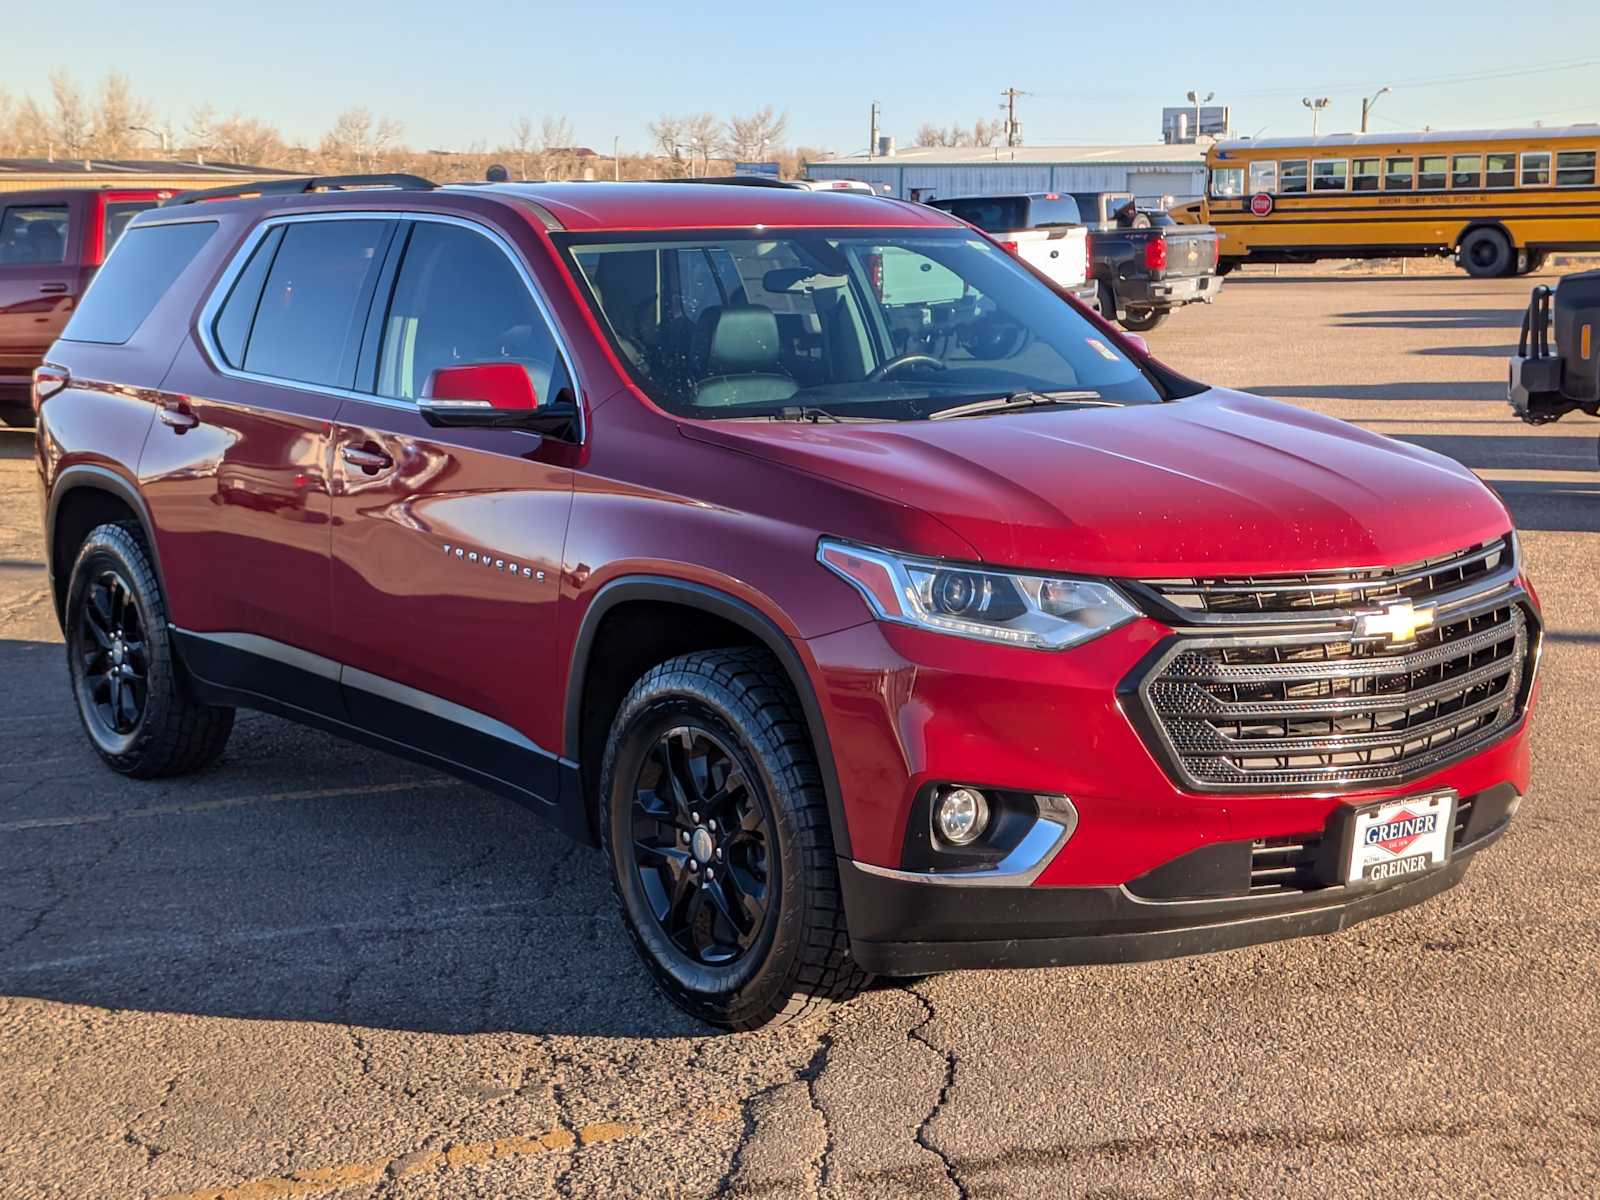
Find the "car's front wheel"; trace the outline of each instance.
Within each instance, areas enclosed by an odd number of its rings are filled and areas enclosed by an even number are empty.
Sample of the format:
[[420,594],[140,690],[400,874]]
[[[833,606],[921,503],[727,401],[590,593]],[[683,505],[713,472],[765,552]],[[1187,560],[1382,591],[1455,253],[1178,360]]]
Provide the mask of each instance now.
[[690,1014],[715,1025],[742,1030],[804,1017],[860,991],[868,979],[850,956],[827,809],[816,759],[794,691],[775,659],[760,649],[726,649],[685,655],[656,666],[632,687],[613,723],[600,777],[600,832],[625,922],[640,955],[667,996]]
[[171,642],[164,597],[146,549],[133,531],[121,524],[105,524],[92,530],[81,546],[70,577],[65,612],[65,630],[70,678],[82,724],[97,752],[116,771],[138,778],[178,775],[205,767],[221,754],[233,725],[234,709],[200,704],[192,697],[178,667]]

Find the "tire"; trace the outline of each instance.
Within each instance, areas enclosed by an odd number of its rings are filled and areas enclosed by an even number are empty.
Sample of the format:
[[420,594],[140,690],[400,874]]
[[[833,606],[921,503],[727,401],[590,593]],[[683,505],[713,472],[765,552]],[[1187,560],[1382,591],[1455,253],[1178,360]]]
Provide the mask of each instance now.
[[1170,310],[1160,310],[1144,309],[1142,310],[1131,310],[1118,322],[1124,329],[1134,332],[1144,333],[1153,330],[1165,322],[1170,314]]
[[1471,230],[1461,241],[1458,256],[1458,264],[1470,275],[1477,278],[1495,278],[1510,274],[1515,265],[1515,255],[1509,240],[1499,229],[1485,227]]
[[1548,252],[1533,252],[1526,252],[1525,260],[1520,268],[1515,272],[1518,276],[1538,273],[1544,269],[1547,264],[1549,256]]
[[869,978],[851,959],[827,808],[816,758],[794,690],[776,660],[765,650],[738,648],[688,654],[658,665],[636,683],[625,698],[613,723],[601,770],[599,830],[625,926],[658,987],[673,1003],[701,1021],[739,1031],[807,1018],[862,990]]
[[1102,280],[1097,284],[1097,308],[1101,316],[1108,321],[1116,321],[1116,303],[1114,291],[1109,283]]
[[146,548],[131,527],[108,523],[92,529],[80,548],[69,581],[65,611],[65,628],[69,674],[81,722],[94,748],[111,769],[135,778],[152,778],[190,773],[213,763],[224,749],[233,725],[234,708],[203,705],[194,700],[173,653],[164,598]]

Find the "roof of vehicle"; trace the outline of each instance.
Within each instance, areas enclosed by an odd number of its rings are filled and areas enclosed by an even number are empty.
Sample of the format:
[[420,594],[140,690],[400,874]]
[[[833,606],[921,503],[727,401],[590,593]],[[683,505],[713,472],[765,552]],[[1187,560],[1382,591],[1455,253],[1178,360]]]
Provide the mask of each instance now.
[[1537,127],[1467,130],[1431,130],[1408,132],[1331,133],[1312,138],[1290,137],[1227,140],[1216,143],[1215,148],[1218,157],[1255,150],[1276,149],[1317,149],[1341,147],[1400,145],[1448,142],[1501,141],[1532,142],[1581,138],[1600,141],[1600,123],[1591,122],[1560,127]]
[[[851,191],[813,191],[800,189],[668,183],[620,182],[574,182],[566,183],[512,183],[470,187],[471,194],[496,194],[530,201],[544,208],[567,231],[652,231],[765,227],[782,228],[874,228],[949,227],[952,219],[924,206]],[[448,195],[458,189],[447,187],[440,190]]]

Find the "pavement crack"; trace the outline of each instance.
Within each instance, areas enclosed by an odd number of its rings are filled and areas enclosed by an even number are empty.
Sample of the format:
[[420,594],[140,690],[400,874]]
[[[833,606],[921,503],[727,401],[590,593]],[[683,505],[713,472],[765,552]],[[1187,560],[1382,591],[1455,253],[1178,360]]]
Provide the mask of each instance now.
[[826,1068],[834,1046],[835,1036],[832,1020],[819,1036],[819,1045],[804,1069],[800,1072],[798,1078],[806,1084],[808,1100],[822,1122],[824,1137],[824,1145],[817,1162],[813,1187],[815,1193],[820,1195],[831,1179],[836,1138],[832,1120],[818,1092],[818,1084]]
[[916,1129],[914,1137],[917,1144],[940,1161],[946,1176],[962,1200],[970,1200],[970,1190],[959,1174],[955,1161],[930,1139],[929,1130],[948,1105],[955,1082],[957,1067],[957,1057],[953,1051],[935,1046],[924,1031],[937,1015],[933,1001],[910,986],[906,990],[923,1008],[923,1018],[907,1030],[908,1039],[917,1042],[943,1061],[944,1075],[937,1099]]

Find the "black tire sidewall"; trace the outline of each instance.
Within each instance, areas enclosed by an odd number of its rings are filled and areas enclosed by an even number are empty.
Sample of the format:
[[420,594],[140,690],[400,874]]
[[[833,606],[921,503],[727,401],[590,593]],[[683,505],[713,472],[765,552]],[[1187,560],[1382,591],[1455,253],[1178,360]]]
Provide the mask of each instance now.
[[1142,310],[1130,310],[1119,322],[1123,328],[1131,332],[1145,332],[1155,329],[1163,323],[1170,314],[1166,311]]
[[[165,605],[147,556],[133,536],[120,526],[105,526],[92,531],[80,549],[71,574],[64,613],[69,675],[80,720],[95,750],[118,771],[135,772],[146,755],[144,751],[168,719],[178,699]],[[78,651],[84,617],[85,593],[92,579],[108,571],[118,574],[127,586],[138,607],[145,638],[147,673],[145,706],[135,730],[119,737],[103,728],[96,716],[87,710],[83,692],[82,666]]]
[[[1515,267],[1515,253],[1508,238],[1496,228],[1479,228],[1468,233],[1461,243],[1460,256],[1462,268],[1471,276],[1479,278],[1496,278],[1509,274]],[[1480,266],[1475,260],[1475,248],[1489,243],[1497,247],[1493,262]]]
[[[609,861],[614,888],[631,938],[658,983],[673,1001],[706,1021],[746,1028],[761,1023],[789,997],[791,969],[804,933],[805,871],[791,809],[785,802],[780,766],[762,748],[761,730],[752,727],[731,690],[699,673],[653,673],[632,691],[619,712],[602,766],[599,823],[602,847]],[[743,956],[725,968],[697,963],[672,944],[648,904],[630,847],[634,781],[650,747],[663,732],[681,725],[699,725],[723,741],[758,790],[767,816],[774,887],[762,936]]]

